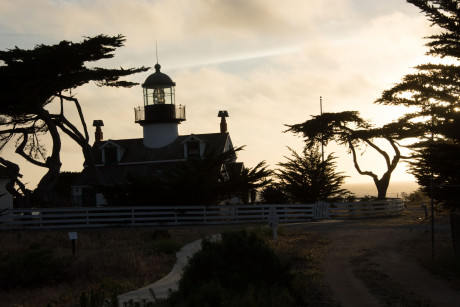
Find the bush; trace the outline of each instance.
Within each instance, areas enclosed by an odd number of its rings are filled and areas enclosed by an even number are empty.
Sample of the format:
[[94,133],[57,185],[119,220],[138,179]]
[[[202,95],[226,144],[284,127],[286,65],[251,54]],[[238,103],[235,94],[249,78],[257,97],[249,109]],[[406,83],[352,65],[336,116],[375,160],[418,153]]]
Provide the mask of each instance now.
[[221,241],[203,240],[202,249],[191,258],[184,270],[183,276],[179,283],[179,290],[169,297],[169,303],[174,306],[278,306],[282,305],[295,306],[300,295],[296,295],[293,285],[294,278],[290,271],[290,266],[281,262],[277,255],[258,237],[253,233],[248,233],[244,231],[223,233]]

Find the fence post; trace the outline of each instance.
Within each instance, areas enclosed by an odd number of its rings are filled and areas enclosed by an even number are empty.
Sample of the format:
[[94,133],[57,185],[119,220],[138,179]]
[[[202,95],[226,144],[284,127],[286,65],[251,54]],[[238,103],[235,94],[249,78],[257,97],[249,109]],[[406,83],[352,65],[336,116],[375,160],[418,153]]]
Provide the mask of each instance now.
[[135,222],[134,209],[131,209],[131,222],[134,226]]

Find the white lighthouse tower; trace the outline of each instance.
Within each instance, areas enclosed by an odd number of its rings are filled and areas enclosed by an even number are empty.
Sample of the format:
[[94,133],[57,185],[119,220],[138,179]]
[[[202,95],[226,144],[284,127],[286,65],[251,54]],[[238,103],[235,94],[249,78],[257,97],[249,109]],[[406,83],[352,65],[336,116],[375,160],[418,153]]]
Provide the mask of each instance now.
[[169,145],[178,138],[178,125],[185,120],[185,106],[175,106],[175,84],[169,76],[160,72],[161,66],[157,63],[155,66],[155,72],[149,76],[142,85],[144,96],[144,107],[135,108],[135,122],[140,124],[143,128],[143,141],[145,146],[149,148],[160,148]]

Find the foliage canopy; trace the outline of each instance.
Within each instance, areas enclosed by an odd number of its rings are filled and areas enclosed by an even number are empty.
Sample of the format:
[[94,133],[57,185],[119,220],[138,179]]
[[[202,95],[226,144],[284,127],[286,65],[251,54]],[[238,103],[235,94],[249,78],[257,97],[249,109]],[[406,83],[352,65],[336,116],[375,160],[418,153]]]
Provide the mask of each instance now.
[[331,153],[322,162],[322,157],[317,146],[310,149],[305,148],[301,155],[290,148],[293,157],[285,157],[288,161],[277,164],[280,168],[275,172],[275,176],[278,180],[275,186],[279,187],[292,202],[310,203],[314,203],[321,200],[326,201],[335,201],[349,195],[349,192],[341,187],[346,177],[339,172],[334,171],[336,167],[335,158]]
[[[92,37],[87,37],[82,42],[76,43],[64,41],[54,45],[39,45],[30,50],[16,48],[0,52],[0,83],[2,87],[0,94],[0,151],[10,142],[15,142],[16,152],[29,162],[48,170],[41,180],[37,189],[44,203],[56,204],[56,198],[53,190],[57,182],[61,165],[60,155],[61,147],[61,132],[65,133],[82,148],[86,160],[92,167],[92,160],[87,127],[79,101],[72,95],[71,90],[92,81],[100,86],[131,87],[137,83],[120,80],[121,77],[148,70],[146,67],[125,69],[121,68],[113,69],[86,66],[90,63],[113,57],[116,48],[123,46],[125,39],[122,35],[113,36],[100,35]],[[79,123],[72,123],[65,115],[66,106],[75,108],[79,117]],[[43,135],[49,135],[52,140],[52,149],[48,154],[42,140]],[[51,114],[46,107],[56,101],[59,105],[59,112]],[[19,180],[17,175],[12,181],[18,184]],[[82,126],[82,131],[78,130],[78,125]]]
[[376,102],[381,104],[411,107],[411,111],[399,121],[419,126],[418,141],[411,145],[413,151],[410,169],[425,192],[431,193],[433,184],[433,197],[454,207],[459,207],[458,201],[460,194],[460,161],[459,157],[460,149],[460,67],[458,63],[460,56],[460,7],[458,1],[452,0],[407,0],[422,11],[434,25],[441,29],[439,33],[427,37],[428,54],[436,57],[449,59],[448,62],[422,64],[415,67],[417,72],[403,77],[402,81],[382,93],[382,95]]

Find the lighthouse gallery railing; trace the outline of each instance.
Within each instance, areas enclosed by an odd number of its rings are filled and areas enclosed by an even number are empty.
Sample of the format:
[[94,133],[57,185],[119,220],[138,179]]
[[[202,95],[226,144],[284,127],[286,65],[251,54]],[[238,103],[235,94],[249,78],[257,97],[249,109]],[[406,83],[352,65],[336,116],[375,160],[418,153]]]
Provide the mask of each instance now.
[[135,121],[136,123],[148,120],[151,121],[177,120],[185,120],[185,106],[179,105],[179,106],[168,104],[160,104],[156,105],[149,105],[144,107],[140,107],[134,108],[135,114]]

